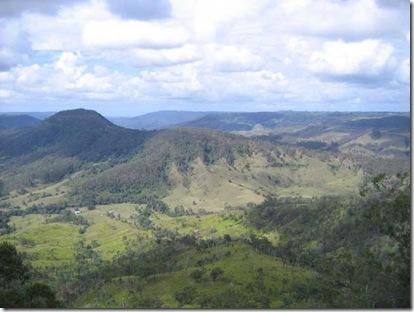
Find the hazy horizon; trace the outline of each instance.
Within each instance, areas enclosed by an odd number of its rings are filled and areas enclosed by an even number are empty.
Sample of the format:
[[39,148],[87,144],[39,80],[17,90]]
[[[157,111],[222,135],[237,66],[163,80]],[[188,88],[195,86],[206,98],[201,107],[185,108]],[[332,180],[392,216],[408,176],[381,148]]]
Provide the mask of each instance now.
[[74,108],[58,110],[56,111],[0,111],[0,115],[8,115],[41,114],[54,114],[61,111],[73,110],[80,109],[93,110],[106,117],[115,118],[132,118],[154,113],[167,112],[186,112],[219,113],[263,113],[286,112],[306,112],[311,113],[315,112],[322,113],[380,113],[403,114],[410,114],[410,111],[345,111],[333,110],[329,111],[317,110],[293,110],[285,109],[287,110],[259,111],[225,111],[209,110],[211,111],[203,110],[189,110],[171,109],[151,111],[150,112],[133,114],[127,115],[116,115],[106,114],[95,109],[91,109],[82,107],[74,107]]

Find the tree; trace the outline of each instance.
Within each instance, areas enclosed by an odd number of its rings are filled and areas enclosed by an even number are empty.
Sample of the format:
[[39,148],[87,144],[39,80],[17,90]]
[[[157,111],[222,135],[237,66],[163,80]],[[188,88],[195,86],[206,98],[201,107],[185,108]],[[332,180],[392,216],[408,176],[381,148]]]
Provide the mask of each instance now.
[[28,278],[28,268],[23,264],[23,260],[21,254],[17,252],[16,248],[11,244],[7,242],[0,243],[0,284],[3,285],[11,282],[17,280],[23,282]]
[[186,286],[188,287],[184,287],[181,291],[176,292],[175,297],[175,298],[179,303],[184,304],[190,304],[195,298],[197,293],[195,288],[190,286]]
[[191,278],[192,278],[197,281],[200,281],[204,274],[204,271],[200,270],[201,269],[197,269],[193,271],[190,274]]
[[0,306],[4,308],[53,308],[59,305],[54,293],[49,286],[39,283],[30,283],[31,279],[29,267],[23,264],[22,254],[18,253],[15,247],[7,242],[0,243]]
[[265,287],[264,284],[264,272],[262,268],[257,269],[256,280],[257,287],[259,291],[263,291]]
[[0,181],[0,197],[5,195],[5,188],[4,183],[1,179]]
[[35,283],[31,285],[26,289],[26,305],[32,308],[50,308],[57,307],[58,303],[56,300],[54,292],[50,288],[49,286],[39,283]]
[[210,273],[210,275],[213,281],[216,281],[218,277],[224,273],[224,270],[218,267],[216,268],[214,268]]
[[382,134],[381,133],[378,129],[373,129],[370,135],[371,137],[372,138],[376,140],[377,139],[381,138]]

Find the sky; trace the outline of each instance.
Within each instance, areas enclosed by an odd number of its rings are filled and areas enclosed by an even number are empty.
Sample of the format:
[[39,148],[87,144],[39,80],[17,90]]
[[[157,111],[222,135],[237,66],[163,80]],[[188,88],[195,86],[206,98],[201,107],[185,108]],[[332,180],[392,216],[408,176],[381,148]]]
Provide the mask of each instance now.
[[0,112],[32,111],[55,111],[84,107],[112,116],[131,116],[158,110],[224,111],[266,111],[289,110],[312,111],[409,111],[410,71],[410,8],[408,0],[87,0],[0,0]]

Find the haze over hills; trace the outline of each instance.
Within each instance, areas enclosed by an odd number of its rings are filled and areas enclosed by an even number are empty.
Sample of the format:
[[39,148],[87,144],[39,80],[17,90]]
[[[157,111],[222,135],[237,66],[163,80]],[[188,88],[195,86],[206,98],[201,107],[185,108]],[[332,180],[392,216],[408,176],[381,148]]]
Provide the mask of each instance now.
[[[386,112],[312,112],[290,111],[262,112],[221,112],[207,111],[203,112],[191,111],[158,111],[134,117],[109,117],[109,119],[116,124],[129,128],[138,129],[157,129],[175,127],[183,127],[206,128],[224,131],[251,131],[256,127],[261,127],[270,130],[279,131],[285,128],[302,127],[318,124],[336,126],[362,117],[369,118],[380,118],[388,116],[402,116],[408,118],[410,113]],[[403,124],[407,124],[407,120],[401,120]]]
[[41,120],[43,120],[51,116],[57,112],[52,112],[46,111],[44,112],[0,112],[0,116],[12,116],[23,115],[27,115],[35,118]]
[[290,111],[268,112],[196,112],[162,111],[144,115],[134,118],[127,118],[122,121],[116,120],[112,121],[126,127],[149,129],[172,128],[203,128],[235,133],[268,141],[276,141],[280,143],[307,146],[308,148],[325,149],[332,147],[338,148],[344,152],[352,153],[357,156],[365,157],[367,155],[379,154],[386,156],[407,157],[409,153],[409,140],[410,120],[409,113],[369,112],[300,112]]
[[138,129],[146,129],[150,130],[157,129],[167,128],[203,117],[211,112],[202,112],[180,111],[160,111],[146,114],[135,117],[111,117],[108,119],[116,124],[127,128]]
[[0,129],[12,129],[31,126],[40,123],[40,120],[31,116],[27,115],[0,115]]

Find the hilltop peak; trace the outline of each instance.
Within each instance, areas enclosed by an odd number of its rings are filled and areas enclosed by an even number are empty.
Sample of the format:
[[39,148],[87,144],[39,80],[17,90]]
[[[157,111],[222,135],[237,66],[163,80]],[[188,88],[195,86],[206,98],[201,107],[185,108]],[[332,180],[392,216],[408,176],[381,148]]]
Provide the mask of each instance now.
[[72,110],[68,110],[59,112],[46,119],[45,122],[49,124],[52,123],[76,125],[82,124],[84,126],[113,126],[113,124],[100,114],[93,110],[79,109],[74,109]]

